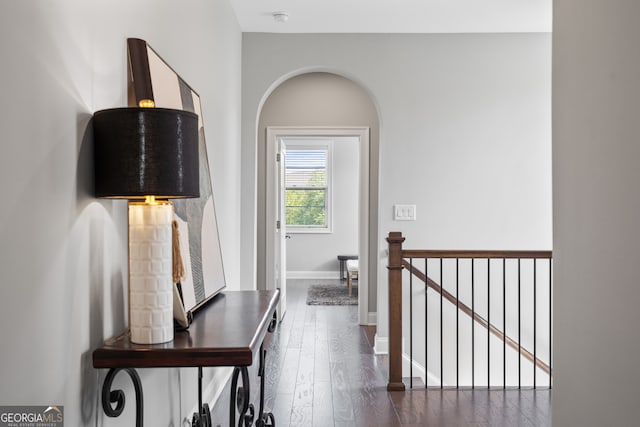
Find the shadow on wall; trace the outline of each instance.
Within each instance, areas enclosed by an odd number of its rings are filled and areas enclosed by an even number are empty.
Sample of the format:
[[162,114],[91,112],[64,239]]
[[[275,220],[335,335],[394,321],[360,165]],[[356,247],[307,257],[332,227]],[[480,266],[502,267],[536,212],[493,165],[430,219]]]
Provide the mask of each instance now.
[[[102,209],[100,215],[90,214],[88,244],[89,252],[88,256],[89,288],[87,305],[89,316],[89,349],[82,353],[80,362],[81,380],[81,392],[82,400],[80,404],[83,425],[90,425],[94,423],[94,419],[101,410],[95,406],[99,402],[97,394],[101,387],[100,371],[93,368],[92,359],[93,350],[103,344],[105,327],[104,322],[105,301],[103,297],[105,289],[105,247],[107,243],[105,237],[105,222],[108,217]],[[83,114],[78,117],[78,132],[79,138],[76,185],[76,194],[77,218],[81,218],[93,203],[97,203],[94,196],[93,160],[93,129],[91,116]],[[125,329],[125,285],[122,271],[114,271],[107,285],[110,292],[110,313],[109,318],[113,321],[109,329],[119,333]],[[103,201],[108,207],[114,203],[109,201]]]

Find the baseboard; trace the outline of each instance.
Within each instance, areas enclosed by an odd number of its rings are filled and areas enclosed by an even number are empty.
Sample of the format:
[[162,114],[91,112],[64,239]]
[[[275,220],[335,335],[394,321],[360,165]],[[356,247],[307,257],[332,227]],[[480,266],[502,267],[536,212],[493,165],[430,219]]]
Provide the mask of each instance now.
[[[413,363],[413,375],[421,378],[424,383],[426,378],[428,378],[428,384],[439,384],[439,379],[431,373],[427,372],[425,368],[414,360]],[[388,337],[379,337],[376,333],[375,337],[374,354],[380,355],[384,355],[388,354],[389,346],[389,342]],[[403,351],[402,356],[402,376],[407,378],[410,374],[410,369],[409,369],[411,361],[409,355]],[[404,338],[402,344],[404,351]]]
[[434,375],[426,370],[425,367],[418,363],[414,360],[412,364],[413,368],[413,372],[411,374],[410,369],[411,361],[409,355],[403,352],[402,357],[402,376],[406,378],[413,374],[414,378],[417,376],[422,380],[424,384],[428,384],[432,385],[440,383],[440,380]]
[[368,325],[373,326],[377,325],[377,312],[369,312],[368,315]]
[[331,280],[335,280],[339,279],[339,271],[287,271],[286,274],[288,279],[312,279]]
[[374,341],[374,354],[380,355],[384,355],[388,354],[389,344],[388,337],[381,337],[377,335],[379,334],[375,334]]

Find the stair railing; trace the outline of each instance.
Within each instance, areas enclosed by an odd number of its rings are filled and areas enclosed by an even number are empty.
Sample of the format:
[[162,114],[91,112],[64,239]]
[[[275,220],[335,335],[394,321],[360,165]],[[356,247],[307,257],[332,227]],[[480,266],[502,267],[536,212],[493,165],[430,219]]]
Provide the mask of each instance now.
[[[549,376],[546,386],[551,387],[551,339],[552,251],[493,251],[445,250],[403,250],[404,237],[398,232],[391,232],[387,239],[389,246],[389,379],[387,390],[405,390],[402,374],[403,358],[407,357],[403,352],[402,314],[403,310],[403,268],[409,272],[409,384],[413,389],[413,276],[424,282],[425,328],[427,332],[429,289],[439,298],[439,352],[439,387],[444,389],[443,305],[445,301],[455,307],[456,328],[455,354],[456,360],[455,387],[461,387],[459,380],[459,329],[460,313],[471,318],[471,384],[463,385],[476,388],[476,336],[475,325],[486,329],[486,386],[490,388],[499,385],[491,382],[491,335],[502,341],[502,389],[507,388],[507,347],[517,352],[517,387],[522,388],[522,358],[533,365],[533,387],[538,388],[537,369]],[[548,314],[547,361],[543,360],[538,353],[538,269],[539,261],[547,264],[548,282],[548,306],[544,307]],[[526,349],[522,343],[522,282],[521,264],[531,259],[533,299],[532,350]],[[507,323],[505,302],[507,290],[506,272],[507,259],[517,264],[517,287],[512,291],[517,293],[517,337],[511,338],[505,332]],[[501,328],[491,322],[491,266],[496,263],[501,264],[502,280],[502,295]],[[475,306],[476,263],[478,259],[486,261],[486,316],[481,316]],[[471,306],[461,301],[459,294],[459,260],[469,260],[471,271]],[[443,260],[455,260],[455,292],[450,292],[443,287]],[[439,261],[440,283],[428,277],[429,260]],[[425,331],[424,370],[429,371],[428,337]],[[413,264],[418,258],[424,261],[424,273]],[[425,387],[431,386],[425,381]]]

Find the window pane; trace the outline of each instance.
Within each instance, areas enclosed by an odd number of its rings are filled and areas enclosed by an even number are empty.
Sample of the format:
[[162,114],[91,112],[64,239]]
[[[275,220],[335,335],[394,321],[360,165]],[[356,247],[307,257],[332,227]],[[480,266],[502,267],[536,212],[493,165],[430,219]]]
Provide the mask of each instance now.
[[294,226],[326,226],[326,189],[316,189],[312,190],[306,189],[287,189],[285,194],[286,214],[286,224]]
[[286,168],[286,185],[288,188],[303,187],[326,187],[327,182],[326,175],[326,170],[299,169],[291,170]]
[[294,227],[324,228],[328,226],[327,210],[328,180],[327,172],[329,151],[327,146],[313,146],[297,147],[287,146],[285,161],[285,172],[286,198],[285,202],[286,212],[286,225]]
[[287,149],[285,170],[287,187],[325,187],[327,184],[326,174],[327,160],[327,149]]

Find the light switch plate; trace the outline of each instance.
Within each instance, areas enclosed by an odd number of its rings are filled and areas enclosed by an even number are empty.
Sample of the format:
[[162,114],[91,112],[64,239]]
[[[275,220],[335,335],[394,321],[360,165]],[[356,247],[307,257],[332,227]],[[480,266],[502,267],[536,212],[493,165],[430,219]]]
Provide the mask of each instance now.
[[416,205],[405,205],[395,204],[394,207],[394,220],[401,221],[416,221]]

